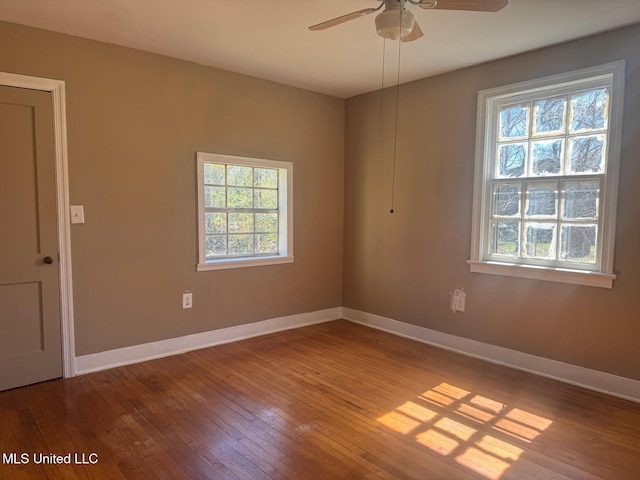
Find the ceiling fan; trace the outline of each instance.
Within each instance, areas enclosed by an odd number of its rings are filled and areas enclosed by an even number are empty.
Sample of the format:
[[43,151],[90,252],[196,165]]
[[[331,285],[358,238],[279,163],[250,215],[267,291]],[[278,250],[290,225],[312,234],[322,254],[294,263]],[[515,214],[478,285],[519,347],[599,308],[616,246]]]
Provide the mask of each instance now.
[[[405,42],[417,40],[424,35],[414,16],[407,8],[407,3],[425,9],[496,12],[502,9],[508,4],[508,0],[377,0],[381,4],[374,8],[366,8],[307,27],[313,31],[327,29],[369,14],[383,10],[375,17],[376,32],[382,37],[394,40],[399,39]],[[391,204],[390,213],[394,214],[395,171],[396,167],[396,154],[398,126],[398,103],[400,80],[400,48],[402,43],[398,41],[398,74],[396,86],[397,90],[395,107],[396,115],[395,126],[393,132],[393,169],[391,195]],[[380,92],[384,92],[384,53],[383,56],[383,84]]]
[[406,9],[407,2],[425,9],[456,10],[497,12],[508,4],[508,0],[377,0],[381,2],[377,8],[368,8],[337,17],[333,19],[310,26],[308,30],[323,30],[378,11],[382,9],[381,13],[376,16],[375,22],[378,35],[395,40],[399,37],[403,42],[413,41],[423,36],[422,31],[411,12]]

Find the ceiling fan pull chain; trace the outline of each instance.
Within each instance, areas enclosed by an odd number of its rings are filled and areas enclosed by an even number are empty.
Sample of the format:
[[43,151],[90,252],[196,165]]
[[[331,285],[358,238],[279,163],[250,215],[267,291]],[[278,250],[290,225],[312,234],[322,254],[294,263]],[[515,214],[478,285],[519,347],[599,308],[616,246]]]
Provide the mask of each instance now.
[[384,91],[385,69],[385,60],[386,42],[386,38],[383,37],[383,42],[382,61],[382,65],[381,88],[380,111],[381,117],[383,114],[383,109]]
[[395,117],[394,136],[393,159],[392,181],[391,202],[390,214],[394,214],[395,187],[396,166],[397,148],[398,126],[399,99],[400,87],[400,77],[401,55],[401,47],[402,43],[400,39],[398,39],[398,59],[397,70],[396,93],[396,102]]

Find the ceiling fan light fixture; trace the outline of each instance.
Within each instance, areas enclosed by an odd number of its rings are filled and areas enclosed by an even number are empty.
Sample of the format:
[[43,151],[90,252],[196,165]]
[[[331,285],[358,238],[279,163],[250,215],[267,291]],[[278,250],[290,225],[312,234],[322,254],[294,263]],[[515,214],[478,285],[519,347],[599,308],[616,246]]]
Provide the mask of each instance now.
[[415,20],[414,16],[410,11],[399,8],[395,9],[387,9],[376,16],[375,21],[377,32],[380,36],[394,40],[405,37],[412,32]]

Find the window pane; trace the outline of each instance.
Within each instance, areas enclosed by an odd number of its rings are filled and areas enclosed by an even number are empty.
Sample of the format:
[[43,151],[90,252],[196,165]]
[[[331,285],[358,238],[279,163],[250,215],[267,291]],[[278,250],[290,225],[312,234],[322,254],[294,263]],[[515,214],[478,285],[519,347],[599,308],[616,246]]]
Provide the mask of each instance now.
[[565,131],[564,123],[566,108],[566,99],[563,97],[558,98],[539,100],[534,103],[534,120],[533,135],[560,133]]
[[227,242],[226,236],[222,235],[207,235],[205,241],[205,257],[219,256],[223,256],[227,254],[226,246]]
[[500,109],[499,118],[499,135],[501,140],[505,140],[521,138],[528,136],[529,104],[521,105],[512,106]]
[[549,175],[560,174],[561,170],[561,166],[562,152],[564,143],[563,139],[533,141],[531,149],[532,161],[532,170],[534,175]]
[[274,169],[254,168],[254,187],[273,188],[278,188],[278,171]]
[[526,213],[527,216],[548,216],[555,217],[557,213],[557,187],[555,183],[544,183],[540,184],[532,184],[527,186],[526,193],[527,204]]
[[493,254],[515,257],[519,257],[519,237],[520,221],[504,221],[500,220],[493,222]]
[[519,143],[513,144],[499,145],[499,170],[498,175],[501,177],[519,177],[524,174],[524,170],[527,147],[527,143]]
[[277,190],[255,189],[255,208],[270,209],[278,209],[278,194]]
[[494,193],[494,215],[499,216],[515,216],[519,215],[520,209],[520,184],[504,184],[502,185],[496,185]]
[[253,176],[253,167],[238,166],[228,165],[227,168],[227,185],[246,186],[252,186]]
[[561,236],[561,259],[568,261],[572,261],[584,263],[595,263],[596,249],[597,225],[563,225]]
[[592,218],[594,219],[598,217],[598,208],[599,186],[598,181],[587,181],[581,182],[565,182],[563,191],[564,200],[563,216],[567,219],[579,219]]
[[229,233],[252,233],[254,230],[254,220],[253,213],[228,213],[229,219]]
[[274,254],[278,254],[278,238],[277,234],[256,234],[256,253],[265,254],[269,253]]
[[205,207],[223,208],[226,206],[225,191],[225,187],[220,187],[204,186],[204,203]]
[[255,231],[261,233],[267,233],[278,232],[278,213],[255,213]]
[[226,233],[227,229],[227,222],[226,213],[210,212],[205,212],[205,234],[217,234]]
[[220,164],[204,163],[204,183],[209,184],[224,185],[225,181],[225,165]]
[[228,235],[228,255],[246,255],[253,254],[253,248],[254,236],[250,234],[246,235]]
[[526,238],[525,253],[527,257],[543,259],[555,259],[556,243],[556,224],[529,223],[525,225],[526,230],[525,234]]
[[605,135],[593,135],[589,136],[574,137],[570,141],[570,173],[602,173],[604,170],[604,153]]
[[250,188],[243,188],[229,187],[227,190],[228,199],[227,197],[228,207],[231,208],[253,208],[253,201],[252,194],[253,190]]
[[608,90],[605,88],[600,88],[571,95],[571,107],[572,111],[571,126],[571,132],[599,129],[604,129],[607,125],[607,116]]

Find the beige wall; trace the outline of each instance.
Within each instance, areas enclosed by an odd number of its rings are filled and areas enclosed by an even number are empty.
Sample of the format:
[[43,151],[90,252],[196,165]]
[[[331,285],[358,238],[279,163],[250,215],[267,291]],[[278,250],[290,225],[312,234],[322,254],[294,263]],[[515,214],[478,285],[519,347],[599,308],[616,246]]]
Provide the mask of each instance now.
[[[640,25],[404,85],[400,91],[395,213],[389,214],[391,186],[394,91],[385,92],[384,115],[380,114],[380,91],[347,100],[345,190],[344,305],[432,329],[520,351],[640,380],[639,340],[640,336],[640,203],[637,192],[640,181],[640,138],[638,113],[640,109]],[[466,264],[470,250],[477,90],[484,89],[618,60],[626,59],[626,85],[615,266],[618,277],[612,290],[471,273]],[[465,313],[454,314],[449,310],[450,292],[460,285],[468,294]]]
[[[60,79],[66,82],[71,204],[85,205],[86,224],[72,226],[72,250],[75,314],[76,354],[81,355],[281,316],[341,306],[342,284],[344,101],[335,98],[169,58],[36,29],[0,22],[0,71]],[[294,264],[196,273],[196,150],[292,161],[294,165]],[[194,310],[181,310],[181,294],[185,289],[194,292]]]

